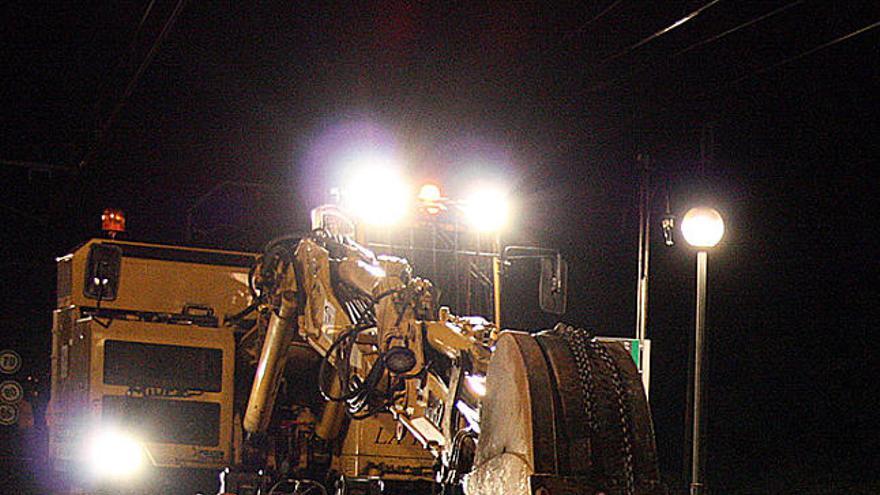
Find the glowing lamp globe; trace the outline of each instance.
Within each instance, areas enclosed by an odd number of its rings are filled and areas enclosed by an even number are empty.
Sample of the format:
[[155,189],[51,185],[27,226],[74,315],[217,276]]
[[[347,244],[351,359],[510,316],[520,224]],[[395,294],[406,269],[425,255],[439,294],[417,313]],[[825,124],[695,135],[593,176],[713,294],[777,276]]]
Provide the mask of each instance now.
[[683,218],[681,226],[682,233],[686,241],[691,245],[698,248],[710,248],[715,246],[722,239],[725,230],[723,220],[718,211],[712,208],[704,207],[696,207],[688,211]]

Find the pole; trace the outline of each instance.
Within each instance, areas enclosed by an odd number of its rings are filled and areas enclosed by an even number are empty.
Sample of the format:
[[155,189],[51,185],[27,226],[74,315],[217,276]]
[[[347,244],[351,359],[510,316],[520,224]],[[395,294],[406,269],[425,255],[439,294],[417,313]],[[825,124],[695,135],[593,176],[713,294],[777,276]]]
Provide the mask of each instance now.
[[496,234],[493,244],[493,256],[492,260],[493,276],[493,303],[494,322],[497,330],[501,330],[501,273],[502,267],[500,234]]
[[648,157],[639,155],[639,161],[643,164],[639,192],[639,230],[637,294],[636,330],[635,337],[640,341],[646,339],[648,301],[648,285],[650,242],[650,198],[651,194],[650,173],[650,162]]
[[703,419],[702,414],[703,357],[704,345],[707,281],[707,261],[708,255],[706,251],[697,251],[697,275],[694,354],[692,446],[692,457],[690,495],[702,495],[703,491],[702,473],[701,432]]
[[648,305],[649,262],[650,258],[650,211],[646,205],[645,219],[643,227],[644,231],[643,258],[640,268],[641,271],[639,293],[640,314],[638,331],[636,336],[640,342],[647,338]]

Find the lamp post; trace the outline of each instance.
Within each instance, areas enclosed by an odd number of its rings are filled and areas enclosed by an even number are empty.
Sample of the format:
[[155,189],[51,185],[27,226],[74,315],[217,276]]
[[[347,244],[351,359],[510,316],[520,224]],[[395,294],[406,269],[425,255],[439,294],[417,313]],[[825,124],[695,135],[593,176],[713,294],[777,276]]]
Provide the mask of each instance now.
[[717,245],[724,233],[724,223],[720,214],[715,209],[704,207],[690,209],[683,218],[681,227],[684,238],[691,245],[697,248],[697,273],[694,354],[692,437],[692,454],[690,495],[699,495],[703,494],[701,445],[702,407],[702,391],[703,379],[702,372],[704,343],[706,307],[708,249]]
[[[648,300],[648,292],[651,227],[651,206],[655,191],[655,187],[652,181],[652,168],[650,156],[641,154],[636,158],[641,165],[641,172],[638,199],[639,207],[638,270],[637,274],[636,313],[636,327],[635,336],[640,342],[647,339]],[[668,180],[664,185],[666,211],[661,222],[664,243],[668,248],[675,244],[673,234],[675,223],[675,217],[671,212]]]

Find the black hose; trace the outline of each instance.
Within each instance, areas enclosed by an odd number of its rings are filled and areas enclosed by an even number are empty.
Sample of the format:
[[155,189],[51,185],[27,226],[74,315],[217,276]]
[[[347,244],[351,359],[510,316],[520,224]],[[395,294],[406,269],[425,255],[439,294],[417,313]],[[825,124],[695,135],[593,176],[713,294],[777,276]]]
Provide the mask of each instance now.
[[235,324],[237,323],[257,309],[262,302],[259,300],[253,300],[255,301],[241,311],[233,315],[224,318],[224,324]]
[[[326,400],[334,401],[336,402],[349,400],[357,395],[358,390],[350,391],[340,396],[335,396],[331,395],[327,388],[326,378],[326,365],[329,364],[329,358],[345,341],[350,339],[354,341],[358,334],[372,327],[372,325],[357,325],[339,336],[330,346],[321,361],[318,374],[318,380],[319,390]],[[350,388],[350,384],[345,382],[341,383],[344,389]],[[340,360],[337,355],[337,367],[339,366]],[[341,382],[343,377],[340,377]]]

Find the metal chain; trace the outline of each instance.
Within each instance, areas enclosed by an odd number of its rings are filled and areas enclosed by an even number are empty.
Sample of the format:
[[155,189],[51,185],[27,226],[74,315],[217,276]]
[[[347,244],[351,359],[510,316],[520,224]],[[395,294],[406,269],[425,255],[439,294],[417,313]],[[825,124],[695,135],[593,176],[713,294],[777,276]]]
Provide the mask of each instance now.
[[593,371],[590,355],[594,354],[609,368],[616,401],[619,422],[623,439],[622,452],[620,457],[623,461],[623,473],[624,495],[634,495],[635,489],[634,461],[633,457],[631,436],[628,419],[629,415],[620,370],[603,345],[597,341],[591,331],[559,323],[553,330],[564,339],[573,355],[581,383],[584,407],[588,427],[591,433],[598,431],[595,412],[596,402],[593,398]]
[[597,427],[595,423],[595,401],[593,401],[592,366],[588,351],[587,343],[592,338],[592,334],[587,330],[566,325],[563,323],[558,323],[554,329],[566,342],[574,358],[576,365],[581,386],[583,398],[583,403],[589,431],[592,433],[597,431]]
[[592,339],[590,345],[611,370],[612,374],[611,376],[618,409],[618,415],[623,438],[624,480],[626,495],[633,495],[635,488],[633,458],[631,436],[629,429],[628,419],[629,417],[627,403],[625,400],[624,387],[621,378],[620,369],[608,353],[604,346]]

